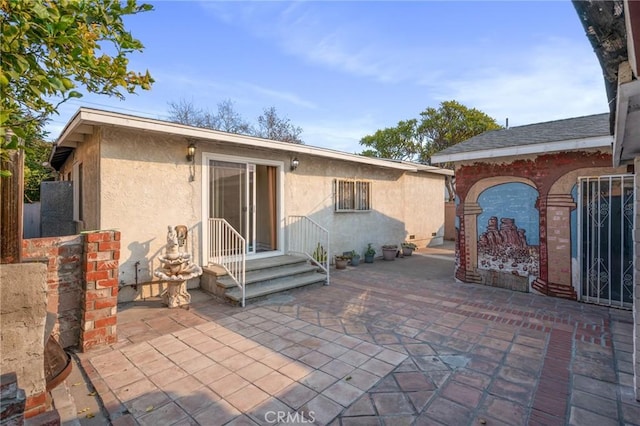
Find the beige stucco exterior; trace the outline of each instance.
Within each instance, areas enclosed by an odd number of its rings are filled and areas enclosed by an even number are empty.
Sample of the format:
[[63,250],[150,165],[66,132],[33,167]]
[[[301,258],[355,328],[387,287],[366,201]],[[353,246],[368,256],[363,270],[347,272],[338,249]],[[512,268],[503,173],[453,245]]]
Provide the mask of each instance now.
[[[92,125],[92,130],[78,146],[62,167],[63,174],[79,162],[84,164],[82,229],[116,229],[122,232],[119,281],[121,285],[140,284],[155,280],[153,273],[160,265],[157,259],[164,249],[167,225],[186,224],[190,233],[188,245],[194,259],[201,264],[206,263],[202,243],[207,239],[208,160],[235,158],[258,164],[262,162],[276,168],[278,200],[277,206],[278,250],[283,253],[286,249],[285,218],[290,215],[307,216],[329,231],[331,240],[330,256],[353,250],[363,253],[368,243],[372,243],[380,256],[382,244],[399,244],[408,239],[421,247],[442,243],[444,232],[444,174],[422,170],[405,170],[396,162],[385,168],[362,160],[349,161],[349,155],[323,156],[313,155],[315,149],[309,148],[304,152],[289,152],[286,148],[277,150],[255,144],[243,146],[227,141],[186,138],[182,135],[126,128],[121,126]],[[334,183],[336,179],[357,179],[371,182],[371,210],[359,212],[334,212]],[[196,141],[196,159],[194,165],[186,160],[187,146]],[[299,161],[298,169],[291,171],[289,165],[294,155]],[[265,220],[263,216],[257,215],[258,228]],[[258,175],[257,191],[264,190]],[[198,285],[196,279],[190,286]]]

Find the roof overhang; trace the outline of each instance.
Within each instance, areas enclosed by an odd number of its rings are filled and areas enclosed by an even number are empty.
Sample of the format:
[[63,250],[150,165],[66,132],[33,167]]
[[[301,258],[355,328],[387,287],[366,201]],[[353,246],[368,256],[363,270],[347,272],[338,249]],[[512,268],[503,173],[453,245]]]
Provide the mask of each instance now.
[[628,83],[622,84],[618,87],[618,96],[616,108],[615,137],[613,147],[613,159],[615,167],[619,166],[621,162],[629,161],[640,155],[640,80],[634,80]]
[[431,157],[432,163],[442,163],[491,159],[499,157],[507,157],[527,155],[543,154],[553,152],[576,151],[580,150],[604,148],[610,149],[613,142],[613,136],[606,135],[597,137],[541,143],[537,144],[518,145],[509,147],[463,152],[448,154],[436,154]]
[[[450,170],[433,167],[427,169],[420,164],[389,160],[352,154],[324,148],[315,147],[307,145],[282,142],[184,125],[176,123],[88,108],[80,108],[71,120],[66,125],[56,143],[52,156],[52,165],[56,168],[62,165],[69,154],[68,148],[74,148],[85,140],[86,135],[93,134],[93,126],[111,126],[134,130],[182,137],[189,140],[196,140],[204,142],[221,142],[256,149],[284,151],[293,154],[305,154],[328,159],[345,161],[386,168],[413,172],[424,171],[449,176]],[[63,160],[63,153],[67,153]]]

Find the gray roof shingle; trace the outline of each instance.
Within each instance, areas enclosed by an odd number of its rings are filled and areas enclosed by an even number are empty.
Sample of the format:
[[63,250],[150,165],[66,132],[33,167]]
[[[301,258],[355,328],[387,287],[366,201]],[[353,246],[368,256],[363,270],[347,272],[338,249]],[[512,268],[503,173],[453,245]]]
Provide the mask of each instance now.
[[519,146],[552,142],[556,142],[610,135],[609,126],[609,113],[598,114],[520,126],[498,130],[488,131],[457,144],[437,153],[437,155],[445,155]]

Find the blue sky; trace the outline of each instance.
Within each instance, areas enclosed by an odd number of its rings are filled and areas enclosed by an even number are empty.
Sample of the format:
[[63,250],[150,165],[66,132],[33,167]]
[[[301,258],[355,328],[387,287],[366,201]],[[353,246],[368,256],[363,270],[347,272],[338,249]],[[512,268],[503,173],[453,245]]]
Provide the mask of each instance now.
[[214,112],[219,102],[231,98],[237,111],[253,123],[266,107],[276,106],[278,113],[303,129],[302,138],[307,144],[351,152],[361,152],[360,138],[405,119],[417,117],[426,108],[450,99],[485,112],[503,124],[508,116],[510,126],[608,112],[602,72],[570,0],[556,1],[412,1],[408,2],[386,1],[299,1],[171,1],[151,2],[156,10],[125,19],[128,30],[145,45],[145,50],[130,57],[133,70],[149,70],[156,81],[152,89],[127,96],[126,101],[91,94],[63,105],[47,128],[52,140],[81,105],[166,120],[170,102],[184,100]]

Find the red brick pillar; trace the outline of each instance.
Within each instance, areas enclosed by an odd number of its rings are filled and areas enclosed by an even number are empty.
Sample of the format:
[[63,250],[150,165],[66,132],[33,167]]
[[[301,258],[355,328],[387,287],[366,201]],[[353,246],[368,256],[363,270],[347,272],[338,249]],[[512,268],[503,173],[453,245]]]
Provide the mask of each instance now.
[[81,332],[80,339],[80,347],[83,352],[93,348],[107,345],[117,342],[116,326],[117,322],[118,272],[120,252],[120,231],[97,231],[82,234],[84,239],[84,279]]

